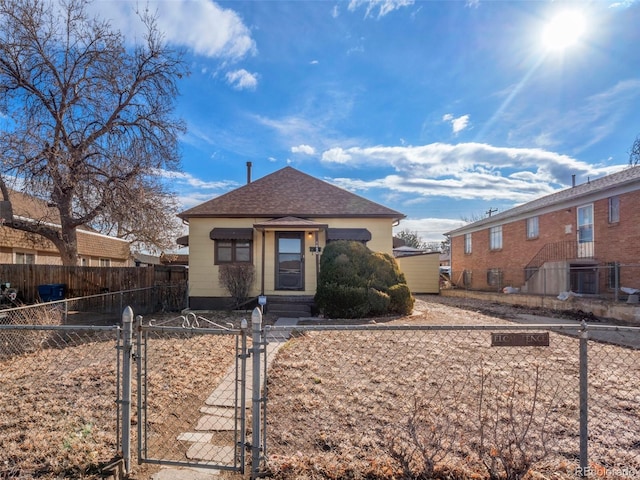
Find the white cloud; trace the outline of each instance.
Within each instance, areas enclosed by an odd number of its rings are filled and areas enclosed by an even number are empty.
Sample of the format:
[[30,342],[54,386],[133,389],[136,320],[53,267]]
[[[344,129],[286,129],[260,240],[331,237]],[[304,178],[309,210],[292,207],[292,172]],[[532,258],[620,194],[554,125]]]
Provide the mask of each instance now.
[[[159,170],[157,173],[160,177],[172,182],[174,190],[179,185],[202,189],[227,191],[238,186],[237,182],[229,181],[204,181],[196,177],[189,173],[176,171],[164,170]],[[202,194],[211,198],[211,194],[204,193]]]
[[396,173],[370,181],[341,178],[333,179],[334,183],[353,191],[374,189],[380,189],[416,199],[440,196],[467,199],[499,200],[521,203],[552,193],[559,188],[570,185],[572,173],[582,180],[611,173],[610,169],[600,169],[566,155],[534,148],[508,148],[476,143],[447,144],[436,143],[422,146],[394,147],[377,146],[366,148],[333,148],[324,152],[321,157],[323,162],[349,166],[355,168],[365,168],[370,165],[379,168],[392,168]]
[[291,152],[294,153],[300,153],[308,155],[314,155],[315,153],[315,149],[311,146],[303,144],[301,145],[291,147]]
[[226,80],[234,89],[239,90],[255,90],[257,86],[258,80],[257,75],[251,73],[244,69],[240,69],[226,73]]
[[456,134],[466,129],[469,125],[470,115],[466,114],[459,117],[455,117],[451,114],[446,114],[442,116],[442,121],[451,123],[453,133]]
[[322,162],[332,163],[345,164],[349,162],[352,158],[350,154],[345,151],[341,148],[333,148],[326,151],[322,154]]
[[371,16],[373,12],[377,10],[377,18],[383,17],[393,11],[405,7],[415,4],[414,0],[351,0],[348,6],[349,11],[354,11],[364,5],[366,9],[365,18]]
[[157,13],[157,24],[169,43],[191,49],[194,53],[208,57],[236,60],[256,52],[256,46],[250,31],[237,13],[209,0],[151,0],[143,2],[131,0],[121,1],[100,1],[91,3],[90,8],[104,18],[110,20],[113,26],[126,34],[131,42],[143,35],[144,27],[135,12],[137,8],[148,8],[151,13]]

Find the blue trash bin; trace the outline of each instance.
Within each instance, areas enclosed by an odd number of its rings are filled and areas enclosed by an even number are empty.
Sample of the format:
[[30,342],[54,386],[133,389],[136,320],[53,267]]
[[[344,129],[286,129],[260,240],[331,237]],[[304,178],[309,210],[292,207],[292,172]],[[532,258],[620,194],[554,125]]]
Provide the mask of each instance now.
[[65,296],[66,286],[65,284],[47,284],[43,285],[38,285],[38,293],[42,301],[45,302],[63,300]]

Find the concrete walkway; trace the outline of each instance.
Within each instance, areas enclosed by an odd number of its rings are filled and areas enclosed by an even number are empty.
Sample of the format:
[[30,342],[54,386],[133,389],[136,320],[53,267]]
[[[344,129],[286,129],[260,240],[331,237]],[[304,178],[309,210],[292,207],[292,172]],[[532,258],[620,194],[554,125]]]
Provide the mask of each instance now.
[[[235,449],[232,441],[220,442],[219,438],[232,438],[236,427],[235,408],[235,397],[236,369],[234,364],[226,373],[221,382],[205,401],[204,405],[200,409],[201,416],[194,427],[194,431],[181,433],[177,436],[177,440],[190,442],[185,461],[192,461],[195,466],[182,468],[172,466],[163,468],[157,473],[151,476],[151,480],[206,480],[215,479],[220,474],[220,470],[207,468],[198,468],[196,464],[210,464],[230,466],[234,464]],[[267,338],[267,368],[280,347],[287,341],[290,335],[290,330],[280,330],[275,334],[270,334]],[[247,417],[250,420],[253,378],[250,359],[247,363],[245,390]],[[278,327],[294,327],[298,322],[298,318],[279,318],[274,325]],[[250,421],[246,420],[246,426],[250,427]],[[229,432],[226,436],[223,432]]]

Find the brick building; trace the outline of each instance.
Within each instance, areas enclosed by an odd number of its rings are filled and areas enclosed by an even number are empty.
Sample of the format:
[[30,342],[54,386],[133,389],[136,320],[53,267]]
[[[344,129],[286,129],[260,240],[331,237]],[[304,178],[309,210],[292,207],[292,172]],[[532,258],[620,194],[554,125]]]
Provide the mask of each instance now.
[[471,289],[499,291],[506,286],[518,288],[525,293],[557,294],[570,291],[580,294],[608,295],[623,287],[640,288],[640,166],[633,166],[616,173],[569,188],[472,223],[447,233],[451,240],[452,281],[458,286]]

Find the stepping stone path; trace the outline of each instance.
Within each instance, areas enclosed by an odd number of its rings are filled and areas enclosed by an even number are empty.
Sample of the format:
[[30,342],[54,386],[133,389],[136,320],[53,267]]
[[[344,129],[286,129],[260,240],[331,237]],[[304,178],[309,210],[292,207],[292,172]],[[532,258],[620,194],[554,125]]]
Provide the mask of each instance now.
[[[222,445],[216,443],[223,432],[229,432],[227,436],[233,436],[236,426],[235,411],[234,407],[235,399],[236,368],[234,364],[226,373],[221,382],[205,401],[205,405],[199,409],[202,414],[195,427],[193,432],[184,432],[178,435],[177,440],[192,442],[186,454],[187,459],[202,464],[207,463],[232,466],[234,462],[235,450],[232,440]],[[213,469],[197,468],[195,462],[193,468],[180,468],[172,467],[164,468],[152,476],[152,480],[209,480],[219,475],[220,471]],[[267,364],[271,362],[277,351],[289,339],[289,331],[280,331],[267,336]],[[245,425],[250,426],[250,418],[252,394],[252,371],[251,358],[247,362],[245,393],[247,412],[247,419]],[[297,324],[298,318],[281,318],[276,321],[275,326],[293,327]]]

